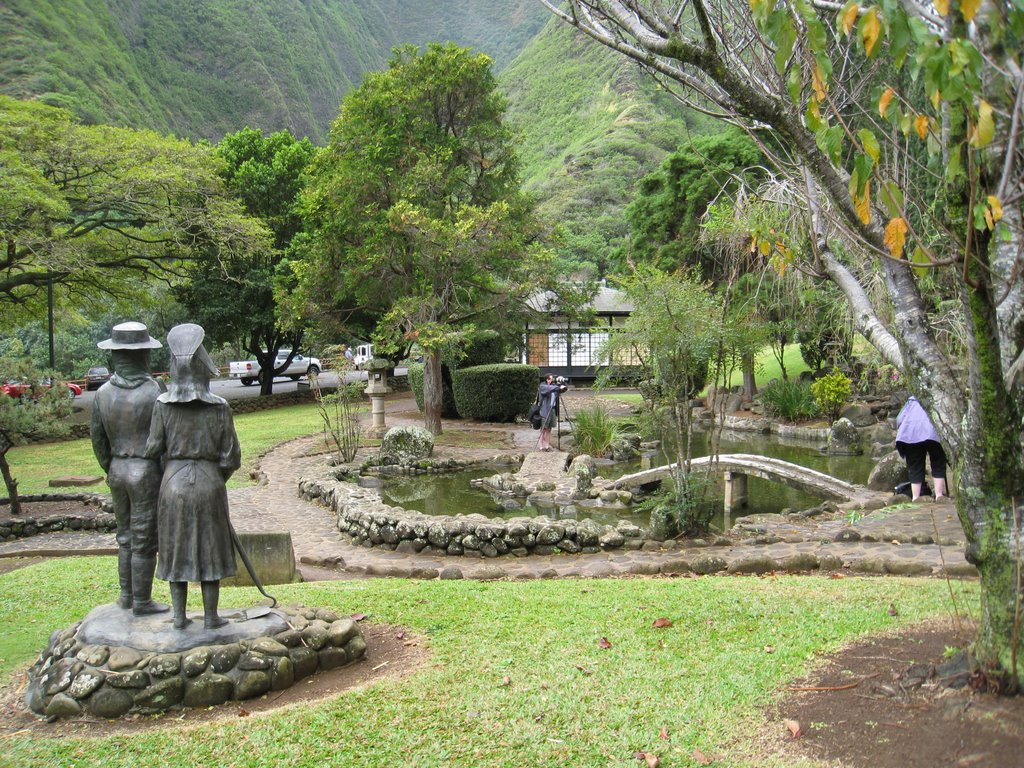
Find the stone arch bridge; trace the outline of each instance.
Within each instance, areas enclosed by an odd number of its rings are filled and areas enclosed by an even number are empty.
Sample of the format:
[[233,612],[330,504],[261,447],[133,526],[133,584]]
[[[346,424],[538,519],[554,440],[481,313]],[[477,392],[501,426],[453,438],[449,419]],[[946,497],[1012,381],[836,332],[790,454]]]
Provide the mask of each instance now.
[[[702,457],[691,460],[691,469],[707,467],[723,472],[725,483],[725,508],[726,514],[747,504],[747,476],[753,476],[792,487],[821,498],[845,502],[863,500],[873,495],[866,487],[849,483],[818,471],[770,457],[747,454],[729,454],[716,457]],[[624,489],[634,488],[663,480],[677,467],[676,463],[623,476],[611,483],[608,487]]]

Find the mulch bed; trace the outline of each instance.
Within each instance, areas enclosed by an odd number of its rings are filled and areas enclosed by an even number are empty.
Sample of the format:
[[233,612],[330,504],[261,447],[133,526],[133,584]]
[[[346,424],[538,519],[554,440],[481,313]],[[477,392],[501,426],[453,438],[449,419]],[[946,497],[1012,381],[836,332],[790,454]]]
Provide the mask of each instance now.
[[[829,657],[813,674],[788,686],[786,696],[769,711],[765,750],[812,757],[847,767],[892,768],[998,766],[1020,765],[1024,755],[1024,699],[974,691],[970,686],[950,688],[951,677],[942,678],[943,668],[951,663],[946,650],[963,647],[967,638],[951,622],[921,624],[891,636],[872,636]],[[920,682],[922,676],[937,669],[940,673]]]
[[71,515],[85,518],[94,517],[103,512],[101,506],[80,500],[58,500],[54,501],[21,501],[22,513],[16,516],[11,514],[11,506],[7,503],[0,505],[0,521],[7,520],[23,520],[31,518],[36,519],[46,518],[63,515]]

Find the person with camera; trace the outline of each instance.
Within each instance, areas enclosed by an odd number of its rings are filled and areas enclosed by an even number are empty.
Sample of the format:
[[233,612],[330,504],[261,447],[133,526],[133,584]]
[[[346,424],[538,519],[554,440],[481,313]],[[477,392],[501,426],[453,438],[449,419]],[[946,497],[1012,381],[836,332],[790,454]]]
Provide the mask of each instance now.
[[557,381],[550,372],[539,386],[538,401],[540,405],[541,427],[537,446],[538,450],[548,452],[553,450],[550,442],[551,432],[558,420],[558,396],[568,390],[564,377],[558,377]]

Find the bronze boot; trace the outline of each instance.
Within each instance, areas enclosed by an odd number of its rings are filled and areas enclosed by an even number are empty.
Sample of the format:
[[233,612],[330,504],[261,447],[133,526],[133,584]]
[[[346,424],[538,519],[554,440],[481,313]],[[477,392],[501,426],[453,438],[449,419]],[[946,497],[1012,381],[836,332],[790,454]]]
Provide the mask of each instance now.
[[173,626],[177,629],[182,629],[191,624],[191,620],[187,616],[186,610],[188,582],[169,582],[171,596],[173,615]]
[[120,546],[118,552],[118,571],[120,591],[118,602],[119,607],[123,609],[131,609],[133,605],[132,580],[132,555],[129,546]]
[[220,582],[219,581],[205,581],[201,582],[201,587],[204,606],[204,625],[206,629],[213,629],[218,628],[227,624],[228,620],[219,616],[218,611]]
[[133,555],[131,572],[132,578],[133,606],[133,615],[142,616],[169,611],[169,606],[165,604],[156,602],[151,599],[151,595],[156,563],[155,557],[149,557]]

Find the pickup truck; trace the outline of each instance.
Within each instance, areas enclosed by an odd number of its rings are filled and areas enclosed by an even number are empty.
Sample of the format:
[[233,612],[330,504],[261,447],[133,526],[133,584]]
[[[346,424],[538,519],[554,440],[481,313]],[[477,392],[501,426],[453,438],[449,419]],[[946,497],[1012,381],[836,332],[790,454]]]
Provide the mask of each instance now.
[[[305,375],[318,375],[321,369],[320,359],[296,354],[287,369],[277,375],[296,380]],[[261,365],[255,360],[233,362],[229,363],[229,379],[239,379],[244,386],[249,386],[260,380]],[[279,350],[275,362],[275,368],[282,366],[292,350]]]

